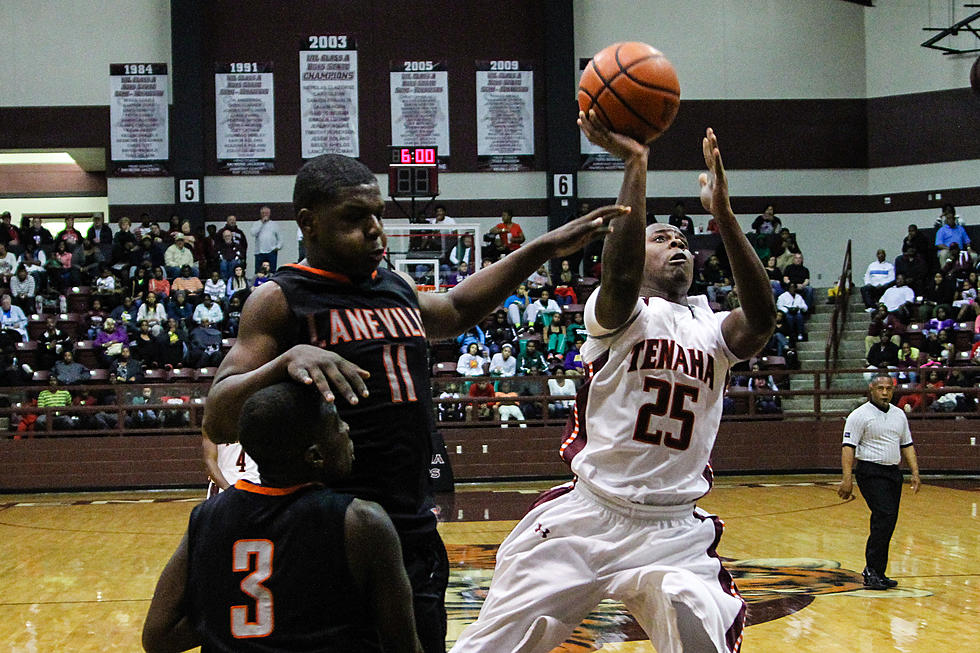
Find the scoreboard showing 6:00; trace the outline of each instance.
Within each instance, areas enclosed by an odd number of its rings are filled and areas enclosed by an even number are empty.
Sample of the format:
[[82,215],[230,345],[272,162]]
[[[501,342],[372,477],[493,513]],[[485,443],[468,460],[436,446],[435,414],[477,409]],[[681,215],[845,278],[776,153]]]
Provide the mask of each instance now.
[[394,197],[434,197],[438,195],[438,152],[436,147],[400,146],[390,146],[389,151],[389,196]]

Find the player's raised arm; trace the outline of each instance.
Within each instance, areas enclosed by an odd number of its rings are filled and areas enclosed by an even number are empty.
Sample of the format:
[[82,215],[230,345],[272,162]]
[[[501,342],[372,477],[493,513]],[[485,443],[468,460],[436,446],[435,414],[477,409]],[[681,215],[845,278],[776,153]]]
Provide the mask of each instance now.
[[256,390],[290,378],[302,383],[315,385],[330,403],[337,393],[350,403],[357,404],[357,397],[367,396],[364,381],[368,373],[335,353],[310,345],[297,345],[280,354],[279,336],[287,327],[289,309],[281,288],[277,283],[265,283],[253,291],[243,307],[238,336],[235,344],[220,365],[208,394],[203,426],[205,435],[216,444],[237,441],[237,423],[242,404]]
[[625,171],[617,203],[629,207],[631,212],[615,218],[611,224],[612,232],[606,237],[602,252],[602,272],[603,282],[599,289],[596,304],[596,319],[603,328],[614,330],[623,325],[632,315],[644,276],[645,247],[644,236],[646,213],[646,179],[649,148],[630,137],[609,131],[596,116],[593,109],[587,115],[580,111],[578,123],[588,139],[625,163]]
[[191,649],[201,644],[200,638],[191,625],[185,610],[185,600],[187,577],[188,547],[186,532],[175,552],[165,567],[158,581],[144,624],[142,635],[142,646],[147,653],[174,653]]
[[373,612],[373,619],[379,633],[384,653],[422,653],[423,649],[416,633],[411,587],[404,567],[398,535],[389,517],[378,504],[356,499],[348,507],[345,517],[345,539],[347,556],[352,574]]
[[707,172],[700,175],[699,181],[701,188],[700,195],[702,204],[715,218],[728,256],[741,305],[726,318],[722,326],[723,335],[730,350],[738,357],[747,359],[759,352],[771,337],[775,323],[775,306],[767,274],[759,258],[743,233],[731,209],[727,180],[717,139],[712,129],[708,127],[703,143],[703,151]]
[[628,212],[624,207],[612,205],[599,208],[529,242],[492,265],[473,274],[446,293],[419,293],[419,302],[427,337],[440,338],[455,336],[479,322],[498,306],[521,283],[542,264],[552,258],[568,255],[582,248],[587,242],[608,232],[608,222]]

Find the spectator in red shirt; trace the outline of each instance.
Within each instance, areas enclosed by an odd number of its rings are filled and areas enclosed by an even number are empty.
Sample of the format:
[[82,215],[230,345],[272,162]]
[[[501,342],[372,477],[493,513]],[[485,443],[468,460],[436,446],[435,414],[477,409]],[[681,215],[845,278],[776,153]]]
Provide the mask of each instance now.
[[[472,421],[478,419],[483,420],[490,419],[495,413],[495,402],[468,403],[465,409],[466,421]],[[494,384],[491,380],[487,379],[482,381],[478,380],[473,382],[470,386],[468,393],[471,398],[488,397],[496,397]]]
[[513,222],[513,215],[511,209],[503,209],[501,216],[501,222],[488,231],[488,235],[496,236],[495,242],[495,246],[499,255],[505,255],[518,249],[525,240],[525,238],[522,228],[517,224]]

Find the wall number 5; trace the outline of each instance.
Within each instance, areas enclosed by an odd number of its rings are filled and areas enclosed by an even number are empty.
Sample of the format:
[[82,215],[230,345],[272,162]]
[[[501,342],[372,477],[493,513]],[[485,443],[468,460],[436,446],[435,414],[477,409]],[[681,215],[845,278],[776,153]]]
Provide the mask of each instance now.
[[200,185],[201,179],[180,179],[178,183],[178,190],[179,202],[184,203],[199,203],[201,199]]
[[[696,417],[692,411],[685,408],[685,401],[689,398],[695,403],[699,396],[699,388],[682,384],[673,385],[666,381],[652,377],[645,377],[643,388],[646,393],[656,391],[656,398],[654,402],[643,404],[640,408],[633,436],[633,440],[653,445],[662,445],[680,451],[686,450],[690,444]],[[676,436],[671,431],[657,430],[649,431],[652,417],[663,417],[668,415],[668,409],[670,418],[679,421],[681,426],[680,431]]]

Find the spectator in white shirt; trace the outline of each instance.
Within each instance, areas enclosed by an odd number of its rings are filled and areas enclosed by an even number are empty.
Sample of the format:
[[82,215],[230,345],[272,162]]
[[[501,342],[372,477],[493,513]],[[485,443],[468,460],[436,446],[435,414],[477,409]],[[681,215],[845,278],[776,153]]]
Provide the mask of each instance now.
[[466,352],[459,357],[457,364],[457,372],[462,376],[482,376],[484,373],[483,367],[486,359],[479,354],[480,348],[477,343],[470,343]]
[[887,289],[880,297],[880,303],[884,304],[889,312],[895,314],[904,323],[908,323],[909,319],[909,315],[907,305],[914,303],[915,299],[915,294],[911,287],[906,284],[903,275],[899,274],[895,280],[895,284]]
[[271,207],[263,206],[260,210],[260,220],[251,228],[251,233],[255,241],[255,270],[259,270],[263,262],[268,261],[273,272],[277,269],[277,255],[282,246],[282,240],[278,229],[271,219]]
[[16,331],[21,337],[21,341],[28,341],[28,336],[27,329],[28,319],[22,309],[18,306],[12,304],[12,297],[8,294],[4,294],[0,300],[0,330],[7,330]]
[[162,302],[159,302],[155,293],[151,291],[147,293],[145,301],[140,306],[137,312],[136,321],[138,323],[145,321],[150,325],[152,336],[158,336],[162,329],[162,325],[166,324],[167,320],[166,309]]
[[16,274],[10,280],[10,290],[14,302],[24,310],[33,312],[35,303],[36,287],[36,283],[34,278],[28,274],[26,267],[21,264],[16,269]]
[[213,270],[209,279],[204,283],[204,291],[205,295],[211,296],[214,301],[221,302],[225,296],[227,287],[225,282],[220,278],[220,274],[217,270]]
[[784,313],[787,323],[792,327],[795,340],[802,341],[806,337],[803,317],[808,309],[808,307],[802,296],[798,294],[796,284],[790,284],[787,291],[781,294],[775,303],[778,310]]
[[[557,367],[553,378],[548,378],[548,394],[553,397],[564,396],[575,397],[577,390],[573,381],[567,378],[563,367]],[[574,400],[561,400],[554,401],[549,404],[551,415],[561,417],[567,416],[570,410],[574,404]]]
[[203,318],[207,318],[211,324],[216,326],[221,324],[224,318],[223,313],[219,305],[215,303],[212,297],[206,294],[202,302],[195,309],[192,318],[194,322],[201,324]]
[[539,299],[528,306],[525,312],[525,320],[528,325],[535,327],[540,316],[543,327],[549,326],[552,314],[561,313],[561,307],[555,300],[551,299],[548,291],[542,290]]
[[869,264],[864,276],[864,284],[861,288],[862,298],[869,312],[873,312],[882,294],[888,288],[894,285],[896,277],[894,264],[886,260],[886,253],[884,249],[879,249],[876,254],[877,260]]
[[[438,246],[441,258],[445,259],[450,252],[450,248],[455,240],[454,234],[450,231],[440,231],[429,238],[430,245],[435,243],[434,239],[438,239]],[[440,226],[450,226],[458,224],[454,219],[446,215],[445,207],[439,204],[435,208],[435,215],[426,219],[428,223]]]
[[0,276],[2,276],[4,282],[8,282],[13,275],[17,267],[17,257],[12,253],[7,250],[5,245],[0,242]]
[[502,376],[506,377],[515,376],[517,371],[517,359],[512,354],[512,345],[509,343],[504,343],[501,348],[501,351],[493,355],[490,362],[490,373],[494,375]]
[[164,260],[166,273],[168,279],[174,279],[180,275],[181,269],[184,265],[190,266],[192,270],[192,275],[197,277],[198,273],[195,263],[192,249],[186,246],[185,238],[182,233],[177,233],[174,238],[174,243],[167,248],[164,253]]

